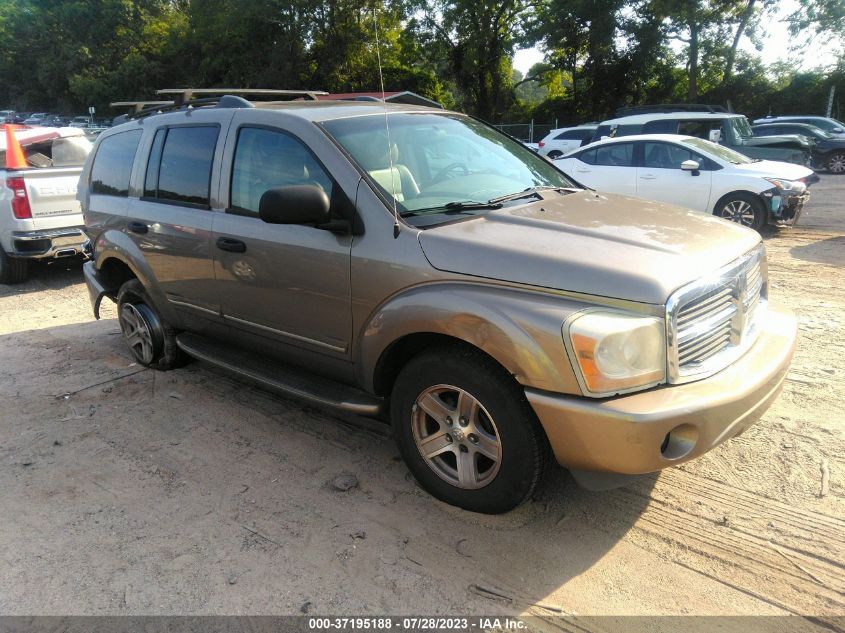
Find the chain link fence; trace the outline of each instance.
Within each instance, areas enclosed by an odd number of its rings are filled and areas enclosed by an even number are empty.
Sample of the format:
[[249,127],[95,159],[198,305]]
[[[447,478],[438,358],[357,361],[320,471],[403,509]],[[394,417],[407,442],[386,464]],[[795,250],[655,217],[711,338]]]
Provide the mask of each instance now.
[[533,120],[527,123],[500,124],[493,126],[504,132],[524,142],[535,143],[545,137],[552,129],[556,129],[559,126],[557,120],[552,123],[535,123]]

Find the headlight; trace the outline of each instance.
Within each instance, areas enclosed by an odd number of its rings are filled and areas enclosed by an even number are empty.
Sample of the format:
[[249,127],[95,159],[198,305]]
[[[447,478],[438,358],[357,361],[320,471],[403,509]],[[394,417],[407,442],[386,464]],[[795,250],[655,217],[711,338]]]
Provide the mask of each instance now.
[[798,181],[792,181],[783,179],[771,178],[764,178],[769,182],[775,186],[778,190],[795,191],[802,192],[806,187],[805,183]]
[[567,333],[585,388],[594,396],[612,394],[658,384],[665,380],[666,353],[663,319],[633,316],[612,312],[593,311],[582,314],[570,322]]

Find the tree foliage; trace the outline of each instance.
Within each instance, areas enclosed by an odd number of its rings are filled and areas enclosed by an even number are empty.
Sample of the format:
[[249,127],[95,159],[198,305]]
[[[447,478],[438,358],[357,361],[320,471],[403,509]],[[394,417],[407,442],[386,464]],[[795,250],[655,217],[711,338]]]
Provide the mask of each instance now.
[[[624,105],[691,100],[727,104],[752,114],[801,110],[820,112],[832,84],[844,100],[843,63],[838,68],[801,74],[783,63],[766,68],[744,43],[759,46],[764,23],[784,11],[786,0],[0,0],[0,106],[25,110],[38,109],[76,113],[93,104],[104,114],[109,101],[153,98],[158,87],[218,86],[322,89],[334,92],[375,91],[380,89],[378,55],[386,90],[410,90],[494,122],[510,119],[573,122],[601,119]],[[792,38],[783,48],[799,50],[812,41],[834,49],[845,45],[845,5],[842,0],[802,0],[787,18]],[[546,56],[524,76],[511,67],[515,50],[537,45]]]

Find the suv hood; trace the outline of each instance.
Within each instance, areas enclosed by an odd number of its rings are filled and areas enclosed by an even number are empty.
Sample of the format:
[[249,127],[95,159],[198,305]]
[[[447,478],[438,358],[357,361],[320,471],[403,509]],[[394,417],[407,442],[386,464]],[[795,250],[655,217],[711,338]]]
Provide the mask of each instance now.
[[778,145],[782,147],[787,147],[790,145],[808,150],[813,146],[805,137],[797,135],[774,135],[772,136],[756,136],[742,139],[742,145],[752,147],[765,147],[773,145]]
[[753,163],[734,165],[730,167],[744,174],[764,177],[768,176],[790,180],[797,180],[811,175],[815,172],[808,168],[797,164],[778,161],[761,160]]
[[544,200],[491,211],[471,219],[421,231],[419,238],[422,249],[432,266],[443,271],[561,290],[652,304],[663,304],[674,290],[736,259],[760,242],[759,234],[749,229],[709,215],[666,204],[581,190],[565,195],[555,192],[543,193]]

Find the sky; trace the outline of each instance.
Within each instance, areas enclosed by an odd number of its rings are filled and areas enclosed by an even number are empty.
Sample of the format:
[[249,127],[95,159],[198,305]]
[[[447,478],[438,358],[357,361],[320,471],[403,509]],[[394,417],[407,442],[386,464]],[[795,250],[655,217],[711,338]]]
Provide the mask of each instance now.
[[[760,55],[764,63],[769,64],[779,61],[792,61],[800,70],[808,70],[823,66],[834,64],[837,59],[837,52],[835,47],[823,47],[809,46],[804,52],[789,53],[788,44],[790,37],[788,33],[787,26],[782,20],[796,9],[799,3],[797,0],[785,0],[782,4],[781,9],[776,15],[764,22],[766,31],[759,37],[764,47],[757,53],[747,36],[741,41],[740,48],[750,53],[756,53]],[[543,53],[535,47],[517,51],[514,58],[513,67],[525,74],[532,65],[543,60]],[[680,51],[680,43],[675,43]]]

